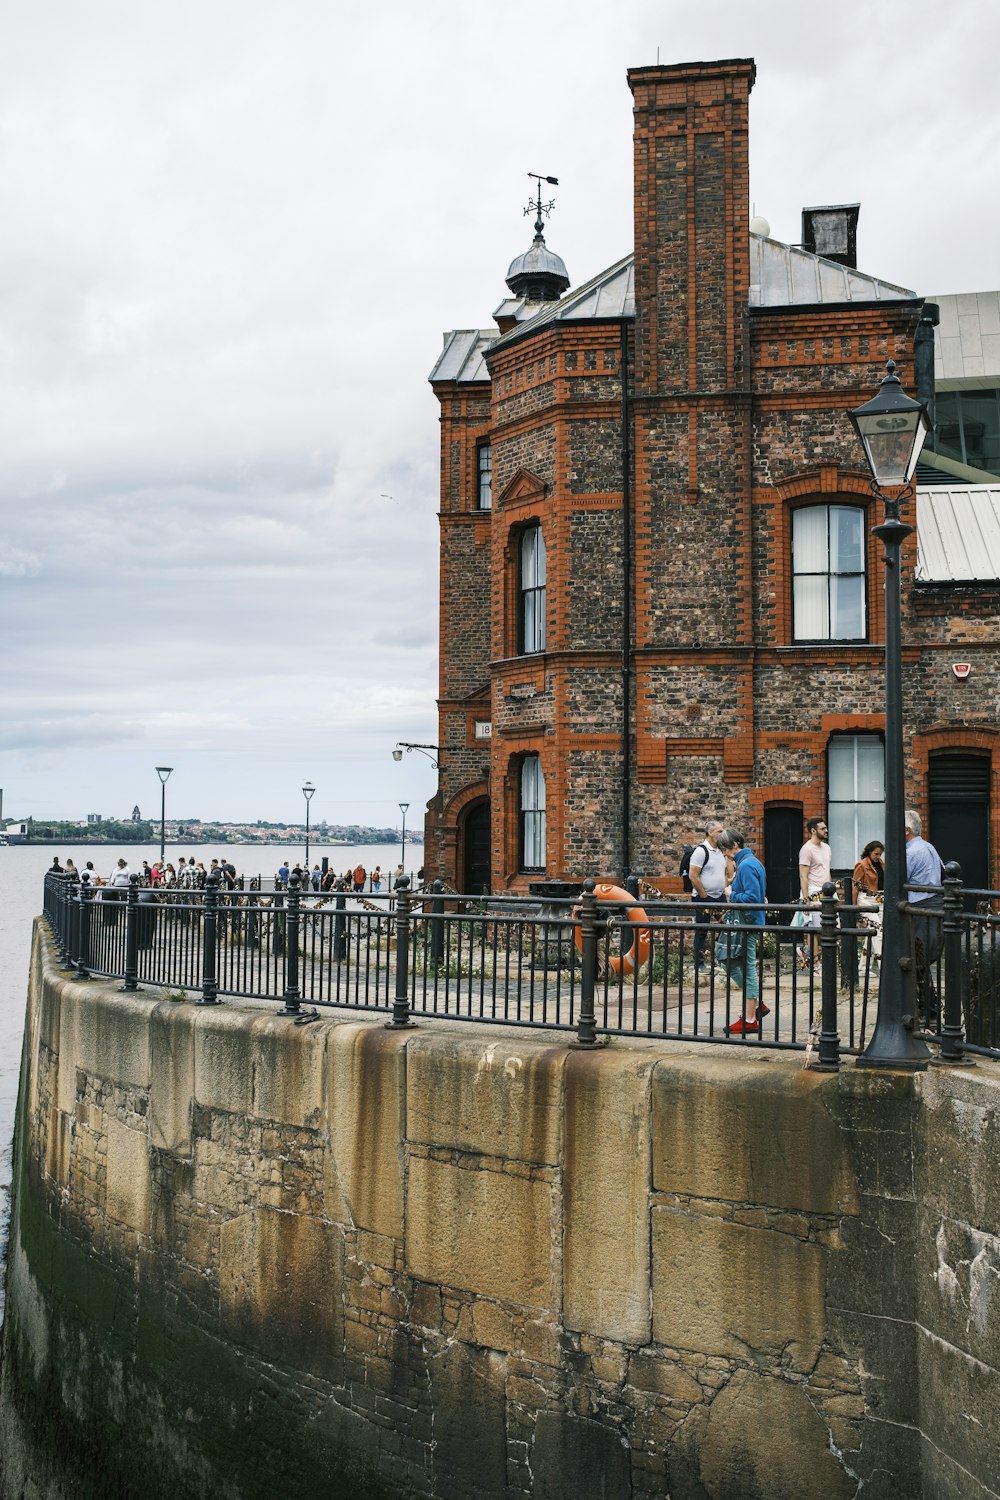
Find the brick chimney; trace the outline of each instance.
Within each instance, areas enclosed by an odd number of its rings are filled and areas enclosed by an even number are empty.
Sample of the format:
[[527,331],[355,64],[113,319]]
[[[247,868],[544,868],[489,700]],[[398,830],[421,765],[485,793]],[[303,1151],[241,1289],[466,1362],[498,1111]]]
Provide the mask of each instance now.
[[710,392],[739,389],[744,383],[744,324],[749,282],[748,102],[756,71],[752,58],[632,69],[627,76],[634,98],[636,389],[641,394],[665,394],[671,391]]

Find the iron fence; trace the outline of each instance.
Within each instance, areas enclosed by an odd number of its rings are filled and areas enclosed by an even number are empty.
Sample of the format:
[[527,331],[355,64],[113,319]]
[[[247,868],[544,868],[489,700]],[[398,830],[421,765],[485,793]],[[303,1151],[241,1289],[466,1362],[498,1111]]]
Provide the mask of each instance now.
[[[281,1013],[306,1023],[325,1005],[385,1014],[394,1027],[434,1017],[569,1030],[584,1047],[612,1034],[808,1050],[814,1066],[837,1067],[842,1052],[860,1053],[874,1026],[880,955],[878,910],[838,903],[832,885],[811,909],[796,905],[694,907],[688,900],[599,900],[591,880],[576,897],[469,899],[436,887],[414,894],[402,879],[391,896],[316,895],[293,886],[286,892],[224,890],[215,877],[200,891],[89,887],[50,873],[45,882],[45,911],[64,962],[79,977],[120,977],[125,991],[153,988],[194,992],[204,1005],[228,996],[280,1001]],[[911,1021],[954,1062],[968,1049],[1000,1055],[1000,895],[967,891],[952,877],[941,891],[912,890],[909,916],[914,1003]]]

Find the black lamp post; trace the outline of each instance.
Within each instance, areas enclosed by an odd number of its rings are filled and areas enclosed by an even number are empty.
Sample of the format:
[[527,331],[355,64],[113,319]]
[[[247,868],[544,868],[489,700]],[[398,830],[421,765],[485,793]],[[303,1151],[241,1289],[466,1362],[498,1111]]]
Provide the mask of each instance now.
[[306,872],[308,876],[310,850],[310,803],[316,789],[308,780],[303,786],[302,790],[306,805],[305,850],[305,858]]
[[[885,617],[885,862],[882,954],[877,1022],[871,1039],[858,1066],[918,1070],[925,1069],[931,1057],[925,1043],[915,1035],[913,1014],[907,1015],[906,977],[904,971],[902,905],[905,895],[904,767],[901,660],[900,548],[914,528],[899,518],[900,501],[909,494],[917,459],[929,428],[925,405],[905,395],[890,359],[877,397],[849,413],[861,441],[873,477],[872,492],[884,502],[884,519],[871,530],[883,545]],[[883,493],[886,487],[897,492],[891,497]]]
[[407,802],[400,802],[399,805],[402,815],[401,857],[401,872],[405,875],[405,823],[406,813],[410,804]]
[[161,818],[160,841],[160,852],[159,857],[161,870],[165,859],[165,786],[173,768],[159,765],[156,770],[161,783]]

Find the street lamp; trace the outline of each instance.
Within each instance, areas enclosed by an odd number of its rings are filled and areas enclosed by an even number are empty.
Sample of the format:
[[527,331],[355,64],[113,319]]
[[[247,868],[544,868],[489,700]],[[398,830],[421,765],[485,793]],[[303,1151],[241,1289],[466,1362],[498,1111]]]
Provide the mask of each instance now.
[[310,803],[316,789],[308,780],[303,786],[302,790],[306,805],[306,823],[305,852],[306,880],[308,881],[309,856],[310,812]]
[[[905,895],[904,767],[901,662],[900,547],[914,529],[899,518],[900,501],[909,494],[917,459],[929,428],[925,405],[906,396],[890,359],[877,396],[849,413],[861,441],[872,476],[872,492],[884,502],[884,519],[871,530],[883,545],[885,620],[885,864],[882,952],[877,1022],[871,1040],[858,1062],[858,1066],[918,1070],[927,1068],[930,1051],[914,1033],[914,1004],[908,1007],[904,969],[902,905]],[[885,487],[897,492],[891,497],[883,493]]]
[[415,750],[424,755],[429,759],[436,770],[440,770],[440,757],[443,752],[441,748],[435,745],[409,742],[398,742],[392,752],[392,757],[397,763],[402,760],[404,751],[409,753]]
[[401,857],[401,871],[405,876],[405,823],[406,813],[410,804],[407,802],[400,802],[399,805],[402,815]]
[[165,854],[165,786],[173,768],[164,766],[156,766],[156,770],[161,783],[161,818],[160,841],[160,852],[159,857],[161,870],[164,864]]

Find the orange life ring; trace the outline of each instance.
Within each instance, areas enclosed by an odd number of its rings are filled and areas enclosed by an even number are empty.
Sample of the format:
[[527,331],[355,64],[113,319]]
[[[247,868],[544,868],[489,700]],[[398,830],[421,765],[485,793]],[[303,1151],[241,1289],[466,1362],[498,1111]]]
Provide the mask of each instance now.
[[[651,929],[636,925],[631,928],[633,940],[628,950],[618,955],[610,955],[607,961],[609,969],[616,974],[631,974],[647,962],[651,949]],[[635,899],[627,890],[609,883],[601,882],[596,884],[593,893],[596,900],[624,905],[627,909],[626,919],[631,925],[650,921],[643,908],[633,904]],[[583,941],[581,928],[577,920],[574,936],[576,948],[582,952]],[[579,910],[579,906],[573,910],[577,917]]]

